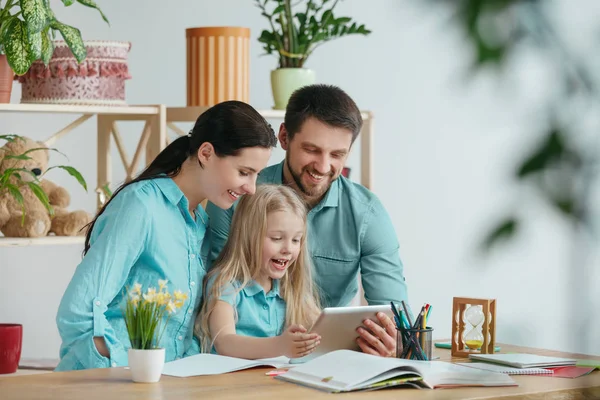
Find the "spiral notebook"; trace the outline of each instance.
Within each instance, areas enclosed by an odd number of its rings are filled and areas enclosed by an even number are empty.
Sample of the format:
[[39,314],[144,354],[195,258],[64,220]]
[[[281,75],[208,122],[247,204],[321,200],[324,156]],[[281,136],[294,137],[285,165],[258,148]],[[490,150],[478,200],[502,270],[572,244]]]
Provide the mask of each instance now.
[[552,374],[555,372],[551,369],[535,368],[516,368],[495,364],[485,363],[481,362],[471,362],[469,363],[456,363],[462,366],[493,372],[502,373],[512,375],[531,375]]

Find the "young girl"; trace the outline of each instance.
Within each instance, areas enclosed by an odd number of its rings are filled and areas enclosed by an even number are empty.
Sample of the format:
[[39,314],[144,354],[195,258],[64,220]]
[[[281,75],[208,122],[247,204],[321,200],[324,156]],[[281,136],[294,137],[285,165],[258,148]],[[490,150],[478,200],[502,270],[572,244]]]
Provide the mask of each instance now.
[[311,267],[306,247],[306,206],[293,190],[282,185],[259,185],[254,196],[246,196],[240,200],[234,213],[228,241],[205,279],[205,298],[197,320],[196,335],[201,339],[204,353],[214,351],[222,355],[251,359],[285,356],[292,358],[301,357],[311,353],[320,342],[319,334],[306,332],[318,315],[320,310],[311,275]]
[[277,144],[274,132],[261,115],[249,105],[234,100],[215,105],[200,115],[190,133],[174,141],[161,152],[140,176],[120,187],[89,226],[85,242],[84,258],[77,268],[62,298],[56,319],[62,341],[58,371],[128,365],[127,349],[131,346],[124,321],[122,308],[125,289],[139,282],[144,287],[155,286],[159,279],[168,281],[169,291],[180,290],[188,297],[183,308],[170,317],[160,345],[166,349],[166,362],[200,352],[193,335],[194,316],[202,294],[199,289],[205,273],[199,254],[206,229],[207,215],[199,204],[205,199],[225,209],[230,207],[241,195],[254,193],[257,173],[266,166],[272,149]]

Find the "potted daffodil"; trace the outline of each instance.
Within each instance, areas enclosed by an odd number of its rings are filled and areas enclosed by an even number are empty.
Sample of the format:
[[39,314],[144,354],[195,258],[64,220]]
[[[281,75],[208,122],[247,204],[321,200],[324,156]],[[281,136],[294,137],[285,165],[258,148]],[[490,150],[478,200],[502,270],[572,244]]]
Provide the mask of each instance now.
[[160,341],[171,315],[183,306],[188,295],[176,289],[173,293],[167,291],[168,280],[158,280],[158,288],[150,287],[144,292],[141,284],[137,283],[127,292],[124,316],[129,338],[132,346],[128,351],[128,359],[133,381],[150,383],[159,381],[165,363],[165,348],[160,346]]

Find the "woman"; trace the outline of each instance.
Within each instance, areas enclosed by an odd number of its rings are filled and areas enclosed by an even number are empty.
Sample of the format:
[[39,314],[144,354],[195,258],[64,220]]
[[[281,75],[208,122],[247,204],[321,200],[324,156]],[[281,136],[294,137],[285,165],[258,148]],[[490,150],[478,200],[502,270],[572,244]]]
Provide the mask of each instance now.
[[88,228],[85,243],[84,256],[63,296],[56,319],[62,341],[58,371],[128,365],[127,350],[130,345],[122,311],[125,288],[140,282],[144,287],[155,286],[159,279],[168,281],[169,286],[186,294],[188,299],[182,309],[170,317],[160,346],[166,348],[166,362],[199,352],[199,345],[193,337],[194,318],[202,295],[201,286],[206,271],[199,256],[207,225],[207,216],[200,204],[205,199],[224,209],[230,208],[241,195],[254,193],[257,173],[266,166],[276,141],[273,130],[260,114],[249,105],[235,100],[216,105],[200,115],[190,133],[167,146],[137,178],[121,186],[99,212]]

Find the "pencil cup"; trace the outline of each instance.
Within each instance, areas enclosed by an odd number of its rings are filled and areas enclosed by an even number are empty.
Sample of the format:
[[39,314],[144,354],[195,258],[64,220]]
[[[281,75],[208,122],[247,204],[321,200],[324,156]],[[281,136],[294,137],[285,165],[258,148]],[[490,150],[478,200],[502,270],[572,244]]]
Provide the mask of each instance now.
[[397,338],[396,357],[405,359],[429,361],[432,357],[432,348],[433,343],[432,338],[433,328],[429,327],[423,329],[407,329],[397,330]]

